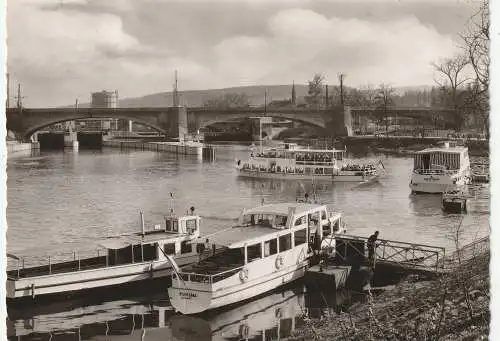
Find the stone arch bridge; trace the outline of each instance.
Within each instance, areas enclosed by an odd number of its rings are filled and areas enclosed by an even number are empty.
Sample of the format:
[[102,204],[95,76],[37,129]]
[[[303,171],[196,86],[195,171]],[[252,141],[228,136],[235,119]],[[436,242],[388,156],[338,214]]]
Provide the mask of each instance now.
[[[210,108],[162,107],[110,108],[9,108],[6,112],[7,129],[14,132],[26,140],[30,138],[32,134],[48,126],[65,121],[93,118],[112,118],[130,120],[153,128],[171,138],[179,137],[215,123],[260,116],[281,118],[313,125],[326,130],[334,136],[346,136],[352,134],[352,116],[370,115],[370,109],[343,107],[338,106],[327,109],[299,108],[231,108],[226,109]],[[442,110],[436,110],[413,108],[395,108],[390,111],[401,116],[410,116],[430,117],[435,112],[440,115],[449,115],[449,113]]]

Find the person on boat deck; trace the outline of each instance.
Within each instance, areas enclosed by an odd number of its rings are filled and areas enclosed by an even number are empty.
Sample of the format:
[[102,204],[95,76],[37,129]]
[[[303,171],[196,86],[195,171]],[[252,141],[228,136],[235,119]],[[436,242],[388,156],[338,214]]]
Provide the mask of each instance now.
[[375,231],[375,233],[370,236],[367,241],[368,255],[369,261],[372,262],[373,262],[375,253],[376,244],[377,238],[378,240],[379,231]]
[[210,245],[208,237],[205,241],[204,247],[205,245],[205,250],[207,250],[207,252],[210,252]]

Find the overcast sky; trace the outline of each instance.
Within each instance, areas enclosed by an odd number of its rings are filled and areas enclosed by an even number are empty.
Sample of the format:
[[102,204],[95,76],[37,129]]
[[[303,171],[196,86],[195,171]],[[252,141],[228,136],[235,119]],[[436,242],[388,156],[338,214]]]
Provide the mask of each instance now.
[[22,83],[25,104],[30,107],[55,106],[90,100],[90,91],[118,89],[121,99],[172,90],[175,68],[179,73],[180,90],[204,89],[248,85],[306,83],[316,71],[324,73],[329,84],[335,84],[337,72],[347,73],[346,85],[357,86],[369,83],[377,85],[383,82],[398,86],[433,84],[432,61],[451,56],[457,51],[457,34],[462,31],[475,7],[471,0],[291,0],[15,0],[9,0],[7,10],[8,68],[11,78],[11,98],[18,82]]

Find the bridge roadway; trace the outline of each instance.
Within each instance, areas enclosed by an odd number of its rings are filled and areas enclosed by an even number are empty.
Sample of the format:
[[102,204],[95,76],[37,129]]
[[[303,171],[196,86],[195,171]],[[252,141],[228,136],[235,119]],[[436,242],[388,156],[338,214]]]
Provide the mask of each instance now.
[[[221,108],[167,107],[94,108],[10,108],[6,110],[7,129],[12,131],[27,139],[34,133],[50,125],[66,121],[93,118],[116,118],[130,120],[153,128],[170,137],[177,137],[215,123],[261,116],[281,118],[305,123],[325,129],[335,136],[344,136],[352,134],[352,117],[372,115],[374,111],[373,108],[355,108],[338,106],[326,109],[288,107],[284,108],[272,108],[256,107],[219,109]],[[396,108],[390,110],[392,116],[432,119],[437,116],[442,119],[450,119],[453,112],[447,109],[415,108]]]

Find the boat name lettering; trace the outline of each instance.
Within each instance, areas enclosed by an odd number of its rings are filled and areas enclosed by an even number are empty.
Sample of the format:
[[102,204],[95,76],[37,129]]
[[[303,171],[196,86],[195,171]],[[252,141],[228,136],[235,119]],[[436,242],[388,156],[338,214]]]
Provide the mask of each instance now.
[[197,294],[196,293],[188,292],[180,292],[179,295],[183,298],[192,298],[197,297]]
[[423,179],[426,181],[437,181],[441,178],[438,177],[435,177],[431,176]]

